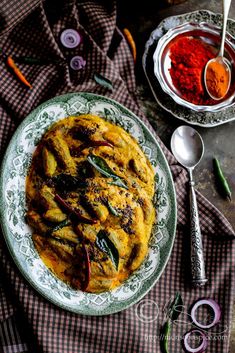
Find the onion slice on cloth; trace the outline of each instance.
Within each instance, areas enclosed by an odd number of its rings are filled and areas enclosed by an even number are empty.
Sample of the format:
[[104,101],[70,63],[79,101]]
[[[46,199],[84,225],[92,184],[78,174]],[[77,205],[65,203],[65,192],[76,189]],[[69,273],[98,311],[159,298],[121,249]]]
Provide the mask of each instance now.
[[[200,330],[194,329],[192,329],[185,334],[183,340],[183,345],[185,350],[190,353],[202,353],[206,350],[208,343],[207,338],[204,332]],[[195,334],[199,335],[201,339],[201,343],[198,347],[194,348],[190,346],[189,342],[189,338]]]
[[[191,312],[191,318],[195,325],[202,329],[208,329],[212,327],[217,324],[220,320],[221,316],[221,309],[217,302],[216,302],[212,299],[199,299],[193,306]],[[213,311],[214,315],[213,320],[211,323],[207,324],[203,324],[199,322],[198,321],[196,318],[196,312],[198,308],[202,306],[202,305],[206,305],[210,307]]]

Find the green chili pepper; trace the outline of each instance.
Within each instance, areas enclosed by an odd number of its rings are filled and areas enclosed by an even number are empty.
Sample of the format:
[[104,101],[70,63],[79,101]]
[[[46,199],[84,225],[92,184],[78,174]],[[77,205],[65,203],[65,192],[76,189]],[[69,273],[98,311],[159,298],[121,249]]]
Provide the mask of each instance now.
[[219,161],[217,158],[214,158],[213,160],[214,168],[214,172],[218,182],[218,186],[220,187],[221,191],[225,197],[226,196],[231,202],[231,196],[232,194],[228,183],[221,168]]
[[173,301],[170,300],[167,307],[167,317],[172,321],[176,321],[179,316],[182,310],[183,305],[183,301],[181,296],[179,292],[176,292],[175,299],[174,297]]
[[19,63],[26,64],[42,64],[43,62],[42,63],[41,59],[30,57],[14,57],[14,60]]
[[102,158],[98,156],[91,154],[89,154],[88,158],[87,156],[87,161],[97,170],[103,175],[106,177],[109,177],[113,179],[113,182],[108,183],[114,185],[115,185],[128,189],[127,185],[124,182],[119,176],[115,174],[113,170],[109,167],[106,161]]
[[171,320],[169,320],[171,319],[167,320],[162,329],[162,336],[161,334],[162,340],[162,348],[161,346],[162,353],[169,353],[168,344],[169,339],[171,331]]
[[32,65],[42,65],[53,64],[57,64],[61,63],[61,60],[50,60],[38,58],[33,57],[21,56],[15,57],[14,55],[14,60],[18,63]]
[[109,89],[111,91],[113,91],[113,85],[111,81],[105,77],[98,73],[95,73],[94,75],[94,79],[96,82],[97,83],[102,86]]
[[161,331],[161,338],[162,338],[160,342],[161,348],[162,353],[169,353],[168,344],[169,339],[171,331],[172,323],[173,322],[178,319],[179,316],[182,310],[183,304],[182,298],[180,294],[180,293],[177,292],[174,299],[169,301],[169,302],[166,309],[166,313],[168,318],[164,325],[162,326]]

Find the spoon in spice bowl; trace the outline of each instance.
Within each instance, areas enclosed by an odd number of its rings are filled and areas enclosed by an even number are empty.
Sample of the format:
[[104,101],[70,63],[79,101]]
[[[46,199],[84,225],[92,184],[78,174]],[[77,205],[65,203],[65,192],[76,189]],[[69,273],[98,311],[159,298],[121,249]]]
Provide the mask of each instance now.
[[202,240],[200,228],[196,196],[194,188],[193,171],[195,167],[200,161],[204,152],[204,145],[201,137],[196,130],[188,126],[179,126],[174,132],[171,138],[171,150],[178,162],[186,168],[189,174],[190,194],[190,217],[191,225],[190,223],[191,247],[191,263],[192,285],[199,287],[204,286],[207,281],[205,274],[205,269],[203,253]]
[[208,61],[205,68],[204,75],[204,80],[206,89],[211,98],[215,100],[220,100],[224,98],[228,91],[230,87],[231,79],[231,73],[230,64],[228,60],[224,56],[224,47],[226,32],[226,28],[229,10],[230,8],[231,0],[223,0],[223,19],[222,32],[221,43],[219,51],[217,57],[214,58]]

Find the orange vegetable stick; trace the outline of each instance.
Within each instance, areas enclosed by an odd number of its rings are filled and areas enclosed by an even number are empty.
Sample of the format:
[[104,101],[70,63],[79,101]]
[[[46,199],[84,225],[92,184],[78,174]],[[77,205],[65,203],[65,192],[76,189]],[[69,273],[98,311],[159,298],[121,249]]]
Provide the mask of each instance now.
[[132,36],[130,32],[127,28],[124,28],[123,31],[123,33],[131,49],[134,61],[135,64],[136,60],[136,55],[137,57],[136,49],[136,45]]
[[17,66],[14,61],[9,55],[6,60],[6,62],[8,66],[8,67],[12,69],[14,73],[23,84],[30,88],[32,88],[32,86],[27,80],[23,74]]

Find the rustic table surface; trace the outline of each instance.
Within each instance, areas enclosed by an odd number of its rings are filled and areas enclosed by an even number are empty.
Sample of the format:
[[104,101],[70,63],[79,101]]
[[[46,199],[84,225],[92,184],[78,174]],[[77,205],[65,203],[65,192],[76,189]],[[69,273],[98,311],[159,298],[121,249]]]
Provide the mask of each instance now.
[[[127,2],[123,0],[119,0],[119,17],[121,26],[129,28],[135,39],[138,52],[136,70],[138,89],[147,115],[158,134],[169,149],[171,135],[175,129],[183,123],[181,120],[176,119],[159,107],[154,98],[144,75],[141,62],[145,44],[149,37],[151,32],[156,28],[160,21],[169,16],[202,9],[206,9],[218,13],[222,13],[222,1],[214,0],[189,0],[177,5],[168,6],[164,4],[164,0],[136,2],[132,9],[127,8]],[[205,144],[205,154],[195,173],[196,185],[197,189],[215,205],[228,219],[235,229],[235,146],[234,142],[235,130],[235,121],[211,128],[195,127],[201,135]],[[213,156],[217,156],[221,163],[228,179],[234,196],[231,203],[221,197],[218,193],[215,186],[212,162]],[[231,339],[230,353],[235,353],[235,315],[234,315]],[[235,1],[232,1],[229,17],[235,20]]]

